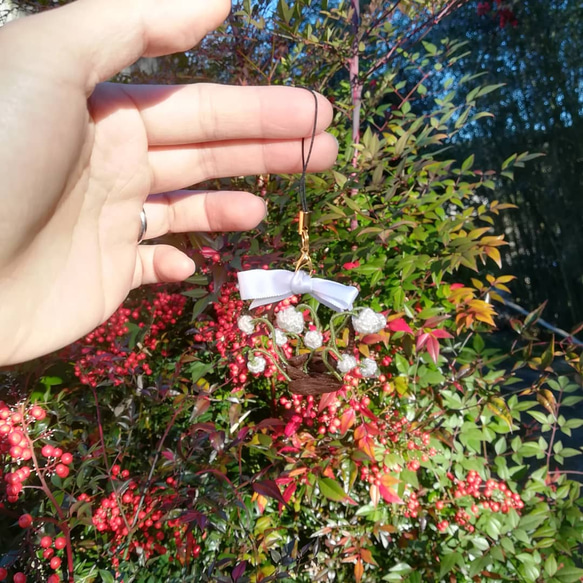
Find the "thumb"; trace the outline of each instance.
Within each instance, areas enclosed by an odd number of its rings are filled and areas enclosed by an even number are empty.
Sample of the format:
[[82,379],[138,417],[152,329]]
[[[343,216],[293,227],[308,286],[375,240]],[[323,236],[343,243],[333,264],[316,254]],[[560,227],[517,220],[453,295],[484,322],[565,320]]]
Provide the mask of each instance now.
[[25,53],[33,51],[37,59],[50,62],[57,62],[75,81],[83,83],[89,94],[97,83],[106,80],[143,56],[153,57],[188,50],[200,41],[206,34],[219,26],[228,15],[231,4],[230,0],[78,0],[71,4],[36,15],[15,21],[5,26],[2,32],[8,35],[12,32],[12,48],[17,51],[16,42]]

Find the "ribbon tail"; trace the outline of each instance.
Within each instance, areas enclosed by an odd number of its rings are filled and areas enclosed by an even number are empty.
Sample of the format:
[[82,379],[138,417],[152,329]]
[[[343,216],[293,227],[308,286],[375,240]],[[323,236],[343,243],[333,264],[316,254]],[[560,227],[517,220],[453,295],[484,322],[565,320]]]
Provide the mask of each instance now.
[[314,282],[314,288],[312,294],[320,303],[333,310],[339,312],[351,310],[354,302],[359,293],[358,289],[353,286],[349,286],[328,280],[316,279]]

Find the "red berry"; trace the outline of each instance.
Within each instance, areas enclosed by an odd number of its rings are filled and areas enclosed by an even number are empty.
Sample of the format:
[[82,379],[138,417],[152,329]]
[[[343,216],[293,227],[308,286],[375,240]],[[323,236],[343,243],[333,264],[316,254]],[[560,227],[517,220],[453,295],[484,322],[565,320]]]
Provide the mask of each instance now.
[[55,573],[55,574],[50,575],[47,580],[47,583],[59,583],[61,580],[59,575]]
[[55,448],[54,451],[54,457],[59,458],[60,458],[63,453],[62,449],[60,448]]
[[55,449],[53,446],[46,444],[48,445],[43,446],[41,452],[44,457],[54,457],[55,453]]
[[51,547],[52,543],[52,538],[49,536],[45,536],[41,538],[40,545],[41,547],[46,549],[47,548]]
[[23,572],[18,572],[14,574],[13,578],[13,582],[16,583],[26,583],[26,577]]
[[69,474],[70,470],[67,466],[61,463],[58,463],[55,469],[56,474],[61,478],[66,478]]
[[64,453],[61,457],[61,462],[64,464],[68,465],[73,462],[73,457],[71,453]]
[[5,568],[1,567],[0,568],[0,581],[1,581],[5,580],[8,574],[7,570]]
[[45,410],[41,407],[37,405],[36,405],[31,408],[30,412],[31,416],[37,420],[41,420],[45,418],[46,414]]
[[61,558],[54,556],[50,561],[50,567],[55,570],[59,568],[61,564]]
[[12,431],[8,436],[8,440],[10,444],[14,446],[18,445],[23,441],[24,437],[21,431]]
[[55,552],[53,548],[48,548],[44,550],[42,554],[43,558],[47,560],[53,557],[53,556]]
[[66,545],[66,541],[64,537],[57,537],[55,540],[54,544],[55,548],[59,550],[63,549]]
[[24,514],[19,517],[18,522],[19,526],[24,529],[30,527],[32,523],[32,516],[29,514]]

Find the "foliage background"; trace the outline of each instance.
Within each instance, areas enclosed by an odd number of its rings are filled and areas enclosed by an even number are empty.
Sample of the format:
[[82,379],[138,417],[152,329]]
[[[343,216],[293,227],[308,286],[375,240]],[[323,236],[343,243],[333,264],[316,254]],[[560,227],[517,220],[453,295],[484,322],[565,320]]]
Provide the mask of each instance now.
[[[306,312],[306,325],[319,326],[330,353],[352,351],[361,361],[372,356],[381,370],[375,378],[352,372],[325,397],[293,397],[283,374],[291,354],[306,348],[293,334],[280,355],[270,342],[270,324],[256,322],[256,335],[241,334],[236,319],[244,311],[233,284],[233,270],[266,264],[290,266],[296,254],[297,178],[265,176],[218,181],[208,186],[252,189],[268,199],[271,214],[252,239],[238,235],[172,237],[170,241],[191,251],[202,271],[183,287],[139,291],[107,325],[62,353],[3,374],[2,392],[10,433],[23,432],[23,442],[36,456],[31,462],[12,455],[3,441],[4,477],[27,465],[32,470],[22,492],[3,506],[0,568],[24,572],[34,582],[59,573],[70,580],[179,581],[359,580],[376,581],[578,581],[581,576],[581,521],[577,431],[583,424],[574,408],[581,402],[579,348],[544,335],[536,325],[542,311],[536,309],[523,321],[511,317],[508,335],[493,334],[495,311],[491,302],[507,292],[513,277],[499,275],[504,252],[523,298],[541,298],[523,279],[546,268],[548,256],[566,268],[572,251],[560,245],[556,254],[532,252],[533,245],[557,245],[534,236],[549,170],[533,146],[559,143],[576,120],[577,100],[555,97],[553,103],[570,104],[568,112],[521,123],[535,95],[516,100],[516,86],[497,87],[501,79],[477,77],[482,62],[498,62],[497,69],[532,66],[545,91],[576,93],[577,62],[564,59],[564,43],[557,42],[557,58],[571,70],[563,85],[553,82],[556,66],[538,67],[532,43],[521,52],[527,33],[533,38],[537,3],[495,3],[487,9],[460,2],[271,3],[262,1],[237,5],[227,25],[195,51],[140,64],[122,75],[119,81],[290,84],[316,88],[330,97],[337,109],[333,129],[342,147],[335,171],[309,178],[309,197],[314,209],[313,249],[319,272],[359,287],[361,303],[385,314],[388,326],[372,334],[355,334],[347,322],[331,321],[328,311]],[[69,471],[56,474],[57,457],[42,454],[47,444],[74,455]],[[41,537],[64,538],[67,546],[52,551],[63,563],[51,568]],[[577,27],[577,10],[564,3],[548,13],[567,15],[565,32]],[[251,375],[244,364],[255,352],[268,358],[266,371]],[[576,185],[574,168],[562,173],[561,197],[570,196]],[[560,204],[542,215],[558,234]],[[33,422],[31,400],[48,410],[47,418]],[[517,15],[517,26],[500,26],[501,10]],[[17,519],[30,512],[33,526],[17,526]],[[20,3],[30,10],[44,10],[43,3]],[[578,308],[571,299],[568,308],[575,324]],[[505,510],[506,490],[518,497]],[[513,244],[506,253],[502,229]],[[579,286],[561,275],[561,285]],[[557,155],[565,165],[574,159]]]

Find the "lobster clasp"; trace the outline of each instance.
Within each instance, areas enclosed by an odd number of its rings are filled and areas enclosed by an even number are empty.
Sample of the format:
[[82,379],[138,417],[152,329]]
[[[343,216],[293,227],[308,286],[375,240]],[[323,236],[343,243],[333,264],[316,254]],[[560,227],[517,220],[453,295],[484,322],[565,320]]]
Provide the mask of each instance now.
[[296,263],[295,270],[296,272],[302,269],[308,270],[310,274],[313,272],[313,265],[310,253],[309,225],[310,223],[310,212],[300,211],[298,219],[298,229],[301,239],[301,246],[300,257]]

